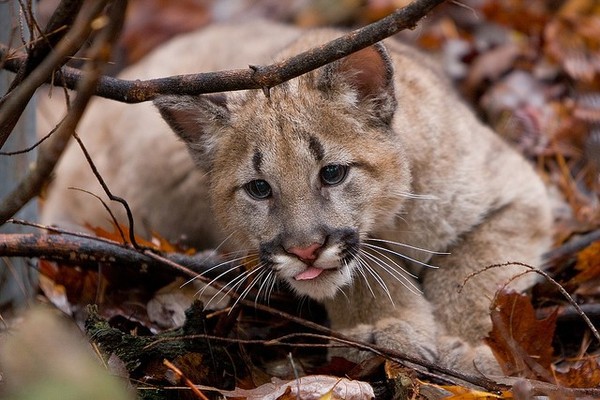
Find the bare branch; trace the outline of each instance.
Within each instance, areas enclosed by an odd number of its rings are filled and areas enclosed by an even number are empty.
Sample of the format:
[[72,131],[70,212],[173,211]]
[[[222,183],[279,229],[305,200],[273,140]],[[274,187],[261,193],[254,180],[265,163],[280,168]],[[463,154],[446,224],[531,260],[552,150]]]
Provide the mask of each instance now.
[[0,234],[0,257],[36,257],[68,264],[77,264],[81,266],[92,265],[97,266],[97,263],[116,264],[145,272],[156,272],[167,269],[172,274],[174,269],[171,265],[166,263],[163,258],[179,265],[178,274],[190,278],[194,278],[199,274],[191,269],[203,271],[203,260],[198,257],[193,257],[180,254],[166,255],[159,258],[147,255],[134,249],[127,245],[104,239],[95,238],[84,235],[38,234]]
[[[106,77],[100,79],[96,93],[99,96],[127,103],[135,103],[149,101],[160,95],[172,94],[189,95],[251,89],[267,89],[310,71],[374,44],[405,29],[414,28],[420,19],[445,0],[415,0],[407,6],[376,22],[354,31],[323,45],[277,63],[266,66],[256,66],[246,69],[183,75],[140,81],[132,81]],[[82,76],[78,70],[70,68],[62,68],[62,74],[68,87],[73,89]],[[23,62],[23,58],[13,57],[5,63],[5,68],[14,70]],[[0,58],[7,52],[6,47],[0,46]]]
[[[91,60],[87,65],[85,77],[78,86],[78,94],[74,101],[71,109],[53,136],[41,145],[36,164],[29,173],[6,198],[0,202],[0,225],[5,222],[30,200],[37,195],[50,175],[64,150],[89,101],[93,94],[102,68],[106,62],[109,54],[111,45],[117,38],[123,21],[126,2],[118,0],[113,3],[107,25],[101,31],[90,49]],[[11,111],[10,100],[20,97],[20,88],[26,88],[23,94],[31,90],[36,91],[32,86],[28,88],[27,82],[35,77],[37,72],[43,68],[44,62],[27,79],[10,94],[8,100],[0,110],[0,122],[3,114]],[[90,21],[96,17],[96,13],[85,14],[89,19],[80,23],[87,27],[80,30],[89,29]],[[69,38],[68,33],[61,43]],[[100,7],[96,11],[100,11],[105,7]],[[50,55],[46,60],[52,59]],[[104,3],[100,1],[96,4]]]
[[92,30],[92,26],[91,22],[98,16],[108,2],[107,0],[99,0],[84,11],[76,21],[73,27],[58,44],[54,50],[16,87],[9,93],[4,98],[0,107],[0,148],[3,146],[27,104],[30,100],[37,88],[45,82],[55,69],[59,67],[66,61],[67,57],[75,53],[82,45],[89,35]]

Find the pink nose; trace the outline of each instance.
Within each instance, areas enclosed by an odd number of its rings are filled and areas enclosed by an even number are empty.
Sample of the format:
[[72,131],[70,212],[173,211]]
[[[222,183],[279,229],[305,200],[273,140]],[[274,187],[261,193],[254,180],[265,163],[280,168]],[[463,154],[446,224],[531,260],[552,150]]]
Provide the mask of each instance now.
[[285,250],[289,253],[294,255],[298,258],[303,261],[314,261],[318,256],[320,248],[321,250],[322,245],[318,243],[314,243],[306,247],[292,247]]

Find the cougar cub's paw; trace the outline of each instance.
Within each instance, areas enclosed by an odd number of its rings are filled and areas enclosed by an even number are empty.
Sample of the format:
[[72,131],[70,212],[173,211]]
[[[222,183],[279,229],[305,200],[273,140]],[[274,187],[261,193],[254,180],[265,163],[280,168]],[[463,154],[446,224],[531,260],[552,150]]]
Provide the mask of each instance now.
[[439,363],[449,368],[472,374],[482,374],[487,376],[502,375],[502,371],[490,348],[484,344],[474,347],[465,341],[457,337],[451,336],[442,336],[438,342],[438,349]]
[[413,325],[409,324],[405,321],[395,318],[388,318],[378,321],[375,326],[374,341],[376,345],[398,351],[410,356],[431,362],[435,362],[438,357],[438,352],[435,337],[435,332],[417,328]]
[[[373,325],[367,324],[361,324],[351,329],[342,330],[341,333],[354,339],[374,344],[381,347],[397,351],[406,355],[431,362],[437,361],[437,351],[435,342],[432,336],[429,332],[421,332],[406,322],[395,318],[386,318]],[[368,358],[371,354],[366,351],[361,351],[351,348],[335,348],[330,351],[330,356],[339,356],[358,363]]]

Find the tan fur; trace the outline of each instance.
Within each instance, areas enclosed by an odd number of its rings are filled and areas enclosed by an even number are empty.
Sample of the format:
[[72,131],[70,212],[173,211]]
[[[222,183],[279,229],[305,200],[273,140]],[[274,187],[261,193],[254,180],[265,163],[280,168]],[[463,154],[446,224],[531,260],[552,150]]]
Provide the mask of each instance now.
[[[174,239],[184,235],[190,243],[200,246],[223,244],[224,248],[247,251],[260,260],[265,276],[273,271],[296,292],[325,302],[334,328],[364,339],[453,367],[497,371],[488,348],[480,342],[490,329],[489,303],[496,290],[522,269],[508,267],[486,271],[468,281],[460,292],[466,276],[491,264],[515,261],[536,265],[549,244],[550,215],[544,187],[528,163],[483,125],[459,99],[428,58],[391,39],[384,45],[370,48],[272,89],[268,98],[258,91],[191,97],[165,97],[155,101],[162,114],[187,145],[177,140],[149,103],[132,106],[97,99],[79,130],[113,192],[129,200],[140,225]],[[129,80],[238,67],[284,58],[341,35],[335,30],[302,31],[269,23],[256,23],[231,27],[214,27],[174,40],[124,73]],[[44,211],[44,221],[66,225],[101,224],[107,217],[97,202],[84,194],[65,190],[69,186],[85,187],[100,194],[76,148],[71,148],[60,166]],[[321,180],[322,168],[332,165],[349,166],[343,182],[330,186]],[[259,201],[248,195],[244,185],[258,179],[269,183],[273,195]],[[383,250],[369,250],[364,243],[380,245],[409,256],[414,263]],[[313,279],[297,279],[314,266],[325,271]],[[318,246],[315,261],[293,255]],[[357,256],[370,264],[373,272],[358,267]],[[399,245],[367,241],[370,237],[403,244]],[[342,254],[355,252],[361,250],[342,262]],[[395,269],[398,280],[383,269]],[[400,266],[420,277],[410,277]],[[529,283],[522,279],[517,288]]]

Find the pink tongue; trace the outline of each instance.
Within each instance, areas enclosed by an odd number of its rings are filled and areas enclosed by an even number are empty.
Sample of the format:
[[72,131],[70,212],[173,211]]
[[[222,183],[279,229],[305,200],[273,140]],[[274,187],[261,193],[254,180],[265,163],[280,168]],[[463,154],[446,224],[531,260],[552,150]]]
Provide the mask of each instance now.
[[304,271],[296,276],[295,277],[296,280],[310,280],[315,278],[319,276],[323,271],[323,269],[310,266]]

